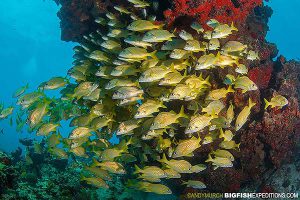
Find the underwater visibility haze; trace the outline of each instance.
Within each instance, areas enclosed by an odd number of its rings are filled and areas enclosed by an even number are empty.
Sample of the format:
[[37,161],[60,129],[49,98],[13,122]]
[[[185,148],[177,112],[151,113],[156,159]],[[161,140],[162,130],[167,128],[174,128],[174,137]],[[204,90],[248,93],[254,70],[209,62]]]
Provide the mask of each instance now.
[[300,131],[299,93],[300,83],[299,41],[300,27],[298,8],[300,4],[297,0],[286,2],[275,0],[210,0],[148,0],[91,0],[85,1],[67,0],[2,0],[0,7],[0,68],[2,72],[0,79],[2,86],[0,96],[0,199],[175,199],[200,199],[209,194],[220,200],[227,192],[287,193],[296,198],[300,192],[299,181],[300,147],[299,143]]

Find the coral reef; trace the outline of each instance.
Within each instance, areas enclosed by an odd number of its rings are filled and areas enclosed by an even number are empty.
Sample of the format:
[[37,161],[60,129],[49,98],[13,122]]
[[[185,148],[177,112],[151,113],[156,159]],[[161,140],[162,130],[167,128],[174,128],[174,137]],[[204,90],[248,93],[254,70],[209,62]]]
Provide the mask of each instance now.
[[173,0],[173,5],[172,9],[167,9],[164,13],[168,23],[173,23],[176,19],[180,20],[180,17],[190,17],[196,19],[203,24],[209,19],[214,18],[223,23],[232,23],[230,22],[239,23],[243,23],[256,6],[262,5],[262,0],[202,0]]

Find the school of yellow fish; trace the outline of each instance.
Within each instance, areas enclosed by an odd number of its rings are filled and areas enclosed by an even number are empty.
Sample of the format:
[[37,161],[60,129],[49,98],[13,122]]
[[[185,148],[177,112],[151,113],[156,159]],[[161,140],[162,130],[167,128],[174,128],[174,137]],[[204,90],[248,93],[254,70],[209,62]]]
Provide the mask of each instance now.
[[[100,26],[96,32],[84,37],[84,42],[79,46],[74,47],[74,65],[68,72],[68,77],[55,77],[41,84],[37,91],[25,94],[28,85],[21,88],[13,95],[18,98],[17,104],[28,114],[27,122],[30,130],[35,131],[37,135],[47,138],[48,151],[57,158],[66,159],[74,156],[84,163],[82,180],[97,187],[108,188],[107,182],[112,180],[111,175],[123,176],[128,173],[132,179],[128,181],[127,185],[138,190],[160,194],[172,194],[170,188],[163,183],[165,179],[181,179],[181,174],[198,173],[204,170],[211,164],[214,169],[233,166],[234,158],[231,152],[239,149],[239,144],[234,141],[235,133],[243,128],[251,114],[251,110],[255,105],[250,98],[247,105],[242,109],[236,109],[232,103],[232,94],[238,91],[245,93],[259,89],[247,76],[248,68],[242,61],[259,59],[258,54],[240,42],[228,40],[228,36],[238,31],[234,25],[222,24],[212,18],[206,24],[211,28],[205,31],[198,22],[192,23],[189,30],[166,30],[163,24],[158,23],[153,16],[145,17],[139,16],[123,7],[115,6],[115,11],[95,20]],[[216,141],[223,141],[207,157],[204,163],[192,163],[188,161],[201,147]],[[269,102],[265,99],[266,107],[283,107],[288,103],[285,97],[278,95]],[[68,138],[63,138],[59,132],[60,124],[62,120],[70,120],[70,127],[73,128]],[[224,70],[232,67],[232,74],[228,74],[221,84],[213,78],[217,70]],[[182,185],[198,189],[206,188],[206,184],[198,180],[183,180]],[[151,3],[139,0],[128,0],[136,9],[147,10]],[[47,97],[45,91],[60,89],[61,97]],[[13,107],[1,110],[0,118],[4,118],[13,112]],[[20,130],[24,124],[19,118],[18,126]],[[110,138],[118,138],[120,142],[112,143]],[[35,150],[41,153],[40,147],[35,143]]]

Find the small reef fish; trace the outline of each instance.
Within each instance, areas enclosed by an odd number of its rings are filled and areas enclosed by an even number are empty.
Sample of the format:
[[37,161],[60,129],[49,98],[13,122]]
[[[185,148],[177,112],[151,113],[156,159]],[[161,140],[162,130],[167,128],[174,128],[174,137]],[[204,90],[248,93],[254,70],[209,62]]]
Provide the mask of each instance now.
[[105,189],[109,188],[109,187],[105,181],[103,179],[94,177],[82,177],[81,180],[85,181],[89,184],[94,186],[98,188],[107,188]]
[[160,112],[154,119],[152,124],[150,128],[150,130],[160,129],[167,128],[171,125],[179,122],[179,118],[187,118],[187,116],[184,112],[184,107],[182,106],[180,111],[177,115],[174,111],[166,112]]
[[29,84],[26,84],[26,85],[19,88],[14,92],[13,97],[14,98],[16,98],[20,96],[29,88]]
[[50,134],[48,133],[55,132],[56,132],[58,126],[60,126],[59,124],[47,123],[45,124],[44,124],[40,127],[39,128],[37,131],[37,136],[46,136]]
[[223,141],[219,144],[219,148],[220,147],[224,149],[231,150],[229,149],[234,149],[239,150],[240,143],[236,144],[238,143],[234,143],[236,142],[232,140],[230,141]]
[[213,165],[217,167],[215,169],[219,167],[232,167],[233,165],[232,161],[229,158],[219,157],[212,158],[210,154],[209,153],[208,158],[205,162],[212,162],[212,166]]
[[153,117],[153,113],[159,112],[159,108],[166,108],[166,106],[164,106],[162,102],[154,100],[148,100],[140,106],[137,111],[134,117],[134,118],[138,119],[148,117]]
[[126,29],[133,31],[142,32],[154,29],[159,29],[164,25],[157,25],[153,24],[153,22],[145,20],[136,20],[134,21],[126,27],[128,28]]
[[191,180],[187,180],[189,181],[185,181],[181,184],[188,186],[186,187],[191,187],[195,189],[205,189],[206,187],[206,186],[203,182],[199,181]]
[[174,160],[176,159],[167,160],[166,156],[165,155],[164,153],[163,156],[161,160],[159,160],[160,162],[165,164],[170,168],[178,172],[179,173],[191,173],[192,166],[188,161],[184,160]]
[[272,109],[273,108],[277,107],[281,108],[288,104],[288,101],[284,96],[280,95],[275,95],[275,96],[271,98],[270,102],[266,99],[264,99],[265,105],[265,109],[267,109],[270,105]]
[[209,93],[206,98],[206,100],[208,100],[209,102],[209,100],[213,101],[215,100],[219,100],[226,97],[228,93],[232,93],[235,92],[232,88],[232,87],[230,84],[229,86],[226,90],[226,88],[217,89],[213,90],[212,89]]
[[243,64],[238,64],[236,68],[235,67],[235,72],[236,72],[243,75],[248,73],[248,68]]
[[151,42],[149,43],[158,42],[170,41],[174,36],[175,38],[175,35],[166,30],[152,30],[147,32],[146,33],[145,35],[144,35],[142,40],[145,42]]
[[242,111],[241,111],[237,117],[235,124],[235,130],[237,131],[241,129],[244,124],[245,124],[249,117],[250,116],[252,107],[253,107],[257,104],[255,102],[254,104],[250,98],[249,97],[248,103],[249,101],[248,106],[245,106]]
[[1,109],[0,115],[0,119],[2,119],[6,118],[13,113],[14,107],[10,107],[6,108],[2,110]]
[[202,32],[204,32],[204,30],[202,26],[197,22],[193,22],[191,25],[191,28],[195,30],[198,34]]
[[199,137],[197,138],[193,136],[192,138],[180,141],[174,150],[172,157],[175,158],[186,156],[193,156],[193,152],[201,146],[200,144],[201,138]]
[[235,90],[236,89],[242,89],[242,93],[248,92],[249,91],[253,91],[258,89],[257,85],[250,79],[246,76],[242,76],[237,78],[236,79],[234,83]]
[[63,87],[68,83],[66,79],[62,77],[53,77],[53,78],[46,82],[42,83],[39,87],[40,89],[49,90],[53,90]]

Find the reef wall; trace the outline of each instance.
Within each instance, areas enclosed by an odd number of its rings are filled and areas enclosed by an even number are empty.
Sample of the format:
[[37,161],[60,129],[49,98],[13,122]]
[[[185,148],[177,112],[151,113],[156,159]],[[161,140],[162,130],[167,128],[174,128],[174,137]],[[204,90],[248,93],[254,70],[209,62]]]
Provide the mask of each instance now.
[[[261,186],[267,178],[269,171],[278,168],[292,157],[293,151],[296,144],[299,140],[300,134],[299,92],[300,84],[300,63],[295,61],[286,61],[284,57],[280,56],[276,61],[272,60],[277,56],[278,52],[275,44],[268,43],[265,38],[268,30],[268,19],[272,15],[272,11],[270,7],[262,5],[262,0],[224,0],[220,1],[196,0],[172,0],[167,1],[155,1],[159,7],[157,15],[159,20],[164,20],[170,26],[180,29],[188,25],[195,19],[202,22],[212,18],[228,23],[233,21],[239,30],[239,34],[228,39],[238,40],[251,45],[259,54],[260,60],[253,62],[250,66],[249,76],[261,89],[250,94],[251,98],[257,103],[254,110],[255,115],[250,121],[247,127],[237,136],[241,143],[241,151],[236,156],[235,168],[211,170],[199,175],[199,179],[205,181],[209,188],[214,188],[215,191],[238,191],[241,187],[247,183],[255,181],[258,185],[257,190],[260,190]],[[80,42],[83,36],[96,30],[99,26],[93,21],[96,17],[100,16],[108,10],[111,11],[113,4],[110,0],[53,0],[62,6],[57,16],[61,19],[62,40],[69,41]],[[290,104],[281,110],[277,109],[265,110],[262,103],[264,98],[270,98],[274,93],[287,96]],[[240,108],[244,107],[247,102],[249,94],[236,93],[234,97],[235,104]],[[224,78],[226,74],[224,71],[219,73],[220,78]],[[125,1],[115,1],[124,4]]]

